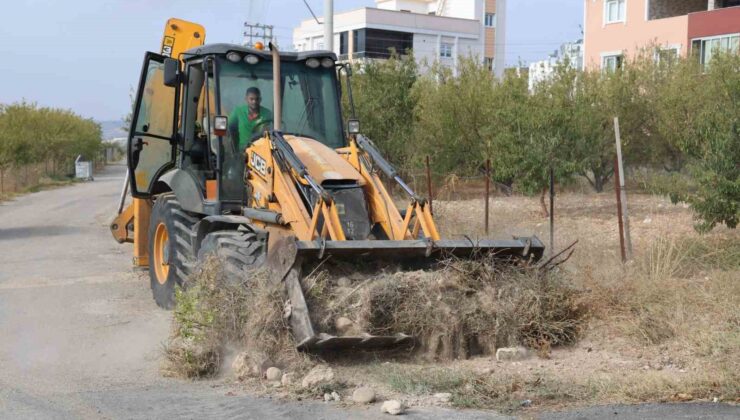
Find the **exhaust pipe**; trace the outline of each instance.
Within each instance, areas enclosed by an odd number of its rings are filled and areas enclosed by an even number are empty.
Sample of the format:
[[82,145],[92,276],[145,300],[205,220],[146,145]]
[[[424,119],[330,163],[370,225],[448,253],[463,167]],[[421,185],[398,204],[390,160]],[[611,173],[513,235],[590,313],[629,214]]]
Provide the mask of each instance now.
[[281,73],[279,52],[277,46],[270,41],[269,46],[271,52],[273,64],[273,97],[274,108],[273,112],[274,120],[274,130],[281,131],[282,109],[282,100],[280,88]]

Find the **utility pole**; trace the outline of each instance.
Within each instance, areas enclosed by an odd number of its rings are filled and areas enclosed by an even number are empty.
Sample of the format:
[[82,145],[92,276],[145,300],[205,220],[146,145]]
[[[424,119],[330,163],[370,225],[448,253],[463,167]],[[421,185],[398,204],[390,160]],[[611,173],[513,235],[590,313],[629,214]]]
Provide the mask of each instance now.
[[333,46],[333,36],[334,28],[333,19],[334,9],[333,4],[333,0],[325,0],[324,5],[324,50],[334,51]]
[[624,170],[623,166],[621,144],[621,139],[619,121],[618,117],[614,117],[614,125],[616,144],[616,150],[617,154],[616,161],[616,168],[618,172],[615,176],[615,181],[618,187],[617,189],[619,210],[620,226],[623,225],[624,242],[626,245],[626,255],[622,256],[628,260],[632,259],[633,252],[631,238],[625,186]]

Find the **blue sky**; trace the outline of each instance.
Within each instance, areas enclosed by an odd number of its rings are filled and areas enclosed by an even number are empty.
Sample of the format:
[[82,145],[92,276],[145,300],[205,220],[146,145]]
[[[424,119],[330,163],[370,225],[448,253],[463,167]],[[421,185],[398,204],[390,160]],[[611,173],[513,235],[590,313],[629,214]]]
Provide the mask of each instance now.
[[[208,42],[241,42],[244,21],[257,21],[274,25],[279,44],[292,45],[292,28],[301,20],[311,16],[301,0],[78,0],[70,1],[48,0],[15,0],[4,5],[0,27],[0,104],[24,99],[41,105],[68,108],[84,116],[102,120],[118,119],[126,113],[129,106],[129,88],[136,85],[144,52],[158,50],[164,23],[172,16],[201,23],[206,27]],[[526,62],[544,58],[563,42],[579,38],[584,0],[508,0],[507,65],[516,65],[520,60]],[[374,5],[374,0],[335,0],[335,9],[339,11]],[[323,13],[323,0],[307,0],[318,15]]]

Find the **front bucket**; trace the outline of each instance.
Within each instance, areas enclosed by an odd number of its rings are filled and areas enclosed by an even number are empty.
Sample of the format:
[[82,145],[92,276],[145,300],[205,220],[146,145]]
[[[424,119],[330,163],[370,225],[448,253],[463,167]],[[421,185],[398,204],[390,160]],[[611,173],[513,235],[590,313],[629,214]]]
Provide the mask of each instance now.
[[392,261],[423,260],[438,260],[451,257],[466,259],[490,256],[503,259],[522,260],[538,260],[542,257],[545,247],[537,237],[526,237],[507,240],[441,240],[437,241],[425,240],[407,240],[403,241],[385,240],[333,241],[297,241],[297,254],[301,256],[307,261],[313,259],[321,259],[327,256],[346,257],[354,259],[385,260]]
[[480,258],[491,256],[507,261],[538,261],[544,253],[544,246],[537,236],[507,240],[443,240],[437,241],[415,240],[400,241],[380,240],[348,241],[297,241],[291,238],[283,238],[275,242],[272,249],[268,251],[267,263],[276,279],[284,284],[287,298],[285,310],[286,316],[289,320],[297,348],[304,351],[321,351],[352,348],[359,349],[385,349],[403,347],[414,343],[414,337],[404,334],[385,336],[376,336],[364,333],[356,336],[336,336],[314,331],[301,281],[303,264],[332,256],[343,260],[366,261],[379,261],[428,264],[447,258]]

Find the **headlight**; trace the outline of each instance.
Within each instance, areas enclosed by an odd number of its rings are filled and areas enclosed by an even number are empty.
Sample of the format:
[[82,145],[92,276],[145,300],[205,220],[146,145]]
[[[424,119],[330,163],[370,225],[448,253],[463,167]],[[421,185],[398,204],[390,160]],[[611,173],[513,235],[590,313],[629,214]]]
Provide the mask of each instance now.
[[232,52],[227,53],[226,58],[230,61],[234,63],[236,63],[242,60],[242,56],[239,53],[235,52],[232,51]]
[[358,134],[360,131],[360,124],[359,120],[355,119],[351,119],[349,120],[348,121],[348,133],[351,134]]
[[320,65],[320,61],[316,58],[310,58],[306,60],[306,66],[310,68],[315,69],[319,67]]
[[258,63],[259,61],[259,57],[255,55],[251,54],[249,54],[244,57],[244,61],[248,64],[253,65]]
[[330,58],[326,57],[321,60],[321,65],[325,68],[330,68],[334,66],[334,61]]

